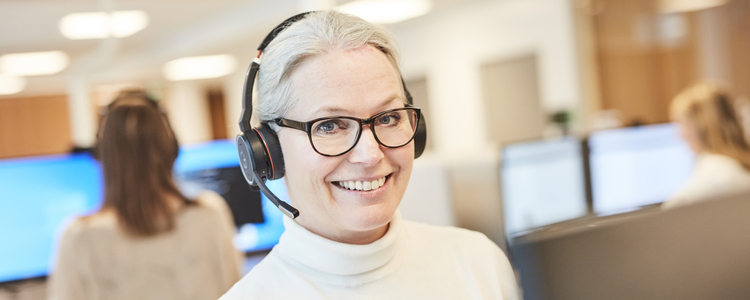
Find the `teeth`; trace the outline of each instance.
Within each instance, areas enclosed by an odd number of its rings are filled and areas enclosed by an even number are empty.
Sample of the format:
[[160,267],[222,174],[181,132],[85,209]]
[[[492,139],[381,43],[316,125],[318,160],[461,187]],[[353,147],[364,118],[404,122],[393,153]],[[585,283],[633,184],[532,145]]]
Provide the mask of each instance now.
[[367,191],[376,189],[384,185],[387,178],[383,177],[377,180],[369,181],[343,181],[337,182],[338,185],[347,189],[352,190],[356,190]]

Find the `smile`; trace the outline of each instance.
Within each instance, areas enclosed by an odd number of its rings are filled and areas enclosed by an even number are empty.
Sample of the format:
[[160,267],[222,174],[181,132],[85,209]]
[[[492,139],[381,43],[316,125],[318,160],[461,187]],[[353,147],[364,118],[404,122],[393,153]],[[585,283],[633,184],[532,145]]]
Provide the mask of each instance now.
[[369,181],[336,181],[335,184],[341,187],[349,190],[364,191],[368,191],[377,189],[384,185],[389,175],[380,178],[375,180]]

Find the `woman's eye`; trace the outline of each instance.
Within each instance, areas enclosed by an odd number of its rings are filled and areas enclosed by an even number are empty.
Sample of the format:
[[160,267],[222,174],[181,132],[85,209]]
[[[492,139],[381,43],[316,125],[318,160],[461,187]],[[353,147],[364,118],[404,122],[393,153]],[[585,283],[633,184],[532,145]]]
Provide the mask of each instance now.
[[346,124],[340,120],[336,119],[332,119],[323,121],[315,126],[315,133],[322,134],[334,134],[342,130],[346,129]]
[[333,123],[331,122],[328,122],[324,123],[319,126],[319,130],[326,131],[333,131],[336,127],[337,126]]
[[401,118],[400,117],[397,113],[393,113],[391,114],[387,114],[378,118],[378,125],[393,125],[398,124]]

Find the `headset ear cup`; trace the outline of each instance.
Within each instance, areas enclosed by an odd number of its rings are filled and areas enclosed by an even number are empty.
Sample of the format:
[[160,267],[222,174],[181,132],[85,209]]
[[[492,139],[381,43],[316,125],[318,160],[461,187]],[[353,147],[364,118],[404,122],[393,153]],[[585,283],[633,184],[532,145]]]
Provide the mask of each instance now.
[[259,133],[265,144],[265,148],[268,154],[269,160],[269,165],[272,175],[267,179],[272,180],[281,179],[285,174],[285,165],[282,151],[277,134],[265,121],[262,125],[254,129]]
[[[257,187],[258,183],[254,181],[256,180],[254,175],[257,171],[255,170],[254,151],[253,151],[250,143],[244,133],[239,133],[236,138],[236,142],[238,151],[238,157],[240,164],[240,168],[248,184],[252,187]],[[254,130],[248,134],[255,135]]]
[[415,159],[420,157],[423,153],[425,149],[426,145],[427,135],[427,130],[426,121],[423,114],[422,116],[421,114],[417,129],[415,134],[414,139]]

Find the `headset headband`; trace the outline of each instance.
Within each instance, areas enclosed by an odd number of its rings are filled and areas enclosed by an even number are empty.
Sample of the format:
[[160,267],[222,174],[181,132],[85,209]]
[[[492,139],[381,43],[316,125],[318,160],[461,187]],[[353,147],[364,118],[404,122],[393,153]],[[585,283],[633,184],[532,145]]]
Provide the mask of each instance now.
[[252,125],[250,124],[252,115],[252,89],[254,82],[259,70],[260,62],[260,57],[262,53],[271,41],[276,38],[277,35],[292,24],[303,18],[308,14],[314,12],[312,11],[298,14],[287,19],[273,29],[264,39],[258,48],[258,53],[252,62],[248,70],[245,87],[243,94],[243,108],[241,118],[239,125],[243,133],[252,130]]

